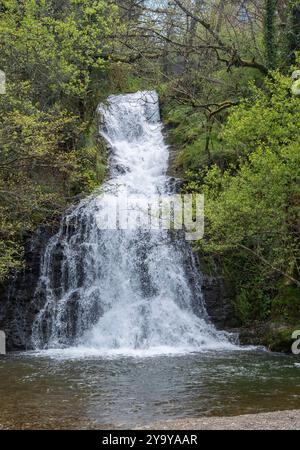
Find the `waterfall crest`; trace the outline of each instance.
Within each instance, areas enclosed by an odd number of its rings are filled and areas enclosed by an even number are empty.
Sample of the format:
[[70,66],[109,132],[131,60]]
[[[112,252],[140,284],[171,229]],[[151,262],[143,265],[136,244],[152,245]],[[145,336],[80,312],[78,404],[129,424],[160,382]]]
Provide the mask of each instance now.
[[97,225],[97,216],[109,212],[110,205],[103,200],[103,192],[111,192],[113,196],[125,189],[128,194],[144,196],[146,200],[154,195],[170,193],[170,189],[166,173],[168,165],[168,148],[164,142],[159,112],[158,95],[154,92],[138,92],[134,94],[112,96],[99,109],[102,118],[101,133],[111,147],[110,168],[110,178],[104,185],[101,192],[94,194],[66,213],[62,219],[59,231],[49,242],[42,262],[41,273],[34,300],[35,306],[38,311],[32,329],[32,342],[35,349],[75,347],[91,349],[106,352],[146,351],[153,348],[156,352],[232,347],[228,334],[216,330],[207,317],[202,297],[200,280],[190,248],[179,232],[175,241],[167,230],[101,230]]

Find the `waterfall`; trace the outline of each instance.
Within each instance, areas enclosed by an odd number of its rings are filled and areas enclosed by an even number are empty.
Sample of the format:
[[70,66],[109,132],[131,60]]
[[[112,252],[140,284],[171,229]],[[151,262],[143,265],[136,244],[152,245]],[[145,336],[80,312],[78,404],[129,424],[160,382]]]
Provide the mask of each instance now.
[[158,351],[195,350],[231,347],[229,334],[216,330],[207,317],[201,291],[201,281],[190,248],[183,235],[177,232],[176,240],[168,230],[143,230],[100,229],[96,219],[108,213],[111,206],[103,197],[103,193],[110,193],[113,197],[125,190],[129,196],[142,196],[146,201],[156,194],[169,194],[172,190],[166,173],[168,165],[168,148],[164,141],[160,118],[158,97],[155,92],[139,92],[134,94],[110,96],[106,104],[98,106],[101,117],[101,133],[111,148],[109,180],[95,193],[67,212],[62,219],[58,233],[50,239],[42,261],[40,278],[33,301],[37,313],[32,329],[32,345],[37,349],[76,347],[108,352],[113,351],[151,350]]

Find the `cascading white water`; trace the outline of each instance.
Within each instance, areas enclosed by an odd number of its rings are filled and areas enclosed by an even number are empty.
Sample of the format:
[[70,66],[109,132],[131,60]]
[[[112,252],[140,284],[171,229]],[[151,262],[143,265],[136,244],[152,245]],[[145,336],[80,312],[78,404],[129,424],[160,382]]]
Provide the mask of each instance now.
[[[34,348],[58,348],[74,346],[106,352],[150,351],[200,350],[204,348],[218,348],[233,347],[227,334],[216,330],[208,319],[203,303],[199,278],[189,246],[182,237],[175,240],[165,230],[101,230],[97,225],[97,215],[105,214],[110,205],[105,202],[102,195],[98,193],[86,199],[64,216],[58,234],[49,241],[42,263],[41,274],[33,305],[39,311],[33,324],[32,339]],[[130,196],[143,196],[147,199],[158,193],[166,193],[169,189],[166,173],[168,164],[168,149],[164,142],[159,114],[158,98],[156,92],[139,92],[134,94],[110,96],[107,105],[100,105],[99,109],[102,119],[101,133],[111,147],[111,178],[101,189],[114,195],[125,189]]]

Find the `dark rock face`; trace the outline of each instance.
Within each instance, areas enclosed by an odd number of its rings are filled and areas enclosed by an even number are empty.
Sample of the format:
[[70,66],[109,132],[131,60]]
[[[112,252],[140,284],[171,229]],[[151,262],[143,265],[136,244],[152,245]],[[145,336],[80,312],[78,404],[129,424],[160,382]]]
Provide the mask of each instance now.
[[268,321],[268,322],[257,323],[244,327],[240,331],[240,343],[244,345],[265,346],[269,351],[288,353],[292,353],[292,345],[295,340],[292,337],[295,330],[299,328],[299,326],[284,323]]
[[28,240],[25,252],[25,266],[24,270],[15,275],[16,276],[0,287],[0,329],[5,331],[7,338],[7,350],[23,350],[30,347],[30,338],[31,326],[34,318],[37,313],[37,303],[33,304],[32,300],[35,292],[40,272],[40,265],[48,240],[55,231],[40,226],[31,239]]
[[235,333],[239,336],[239,341],[241,345],[263,346],[271,351],[278,352],[291,353],[291,350],[293,342],[292,335],[297,327],[285,323],[268,321],[255,323],[248,325],[240,326],[235,315],[234,306],[234,292],[232,288],[222,277],[214,276],[202,275],[202,290],[204,297],[205,305],[210,319],[215,326],[220,329]]
[[234,313],[231,290],[222,277],[203,275],[202,286],[202,290],[207,311],[208,314],[212,322],[218,329],[230,329],[235,327]]

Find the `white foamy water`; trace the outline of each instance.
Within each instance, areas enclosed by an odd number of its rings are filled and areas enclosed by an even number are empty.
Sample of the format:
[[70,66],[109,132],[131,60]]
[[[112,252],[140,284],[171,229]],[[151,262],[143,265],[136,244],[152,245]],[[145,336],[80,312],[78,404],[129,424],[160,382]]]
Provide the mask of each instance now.
[[[197,271],[191,250],[181,234],[174,240],[169,232],[161,230],[155,231],[139,229],[134,231],[114,230],[100,230],[97,224],[97,217],[108,213],[111,205],[99,194],[87,198],[63,217],[58,234],[50,240],[43,259],[41,275],[33,304],[38,311],[33,327],[32,342],[35,349],[47,349],[53,355],[63,355],[72,357],[121,354],[142,356],[183,353],[192,351],[221,350],[238,348],[231,342],[230,334],[216,330],[209,320],[202,298],[200,277]],[[126,191],[129,196],[143,196],[146,202],[154,195],[172,193],[166,173],[169,153],[163,137],[157,93],[153,92],[139,92],[134,94],[110,96],[106,105],[99,106],[102,119],[101,133],[111,147],[110,168],[111,176],[108,182],[102,187],[102,191],[116,195]]]

